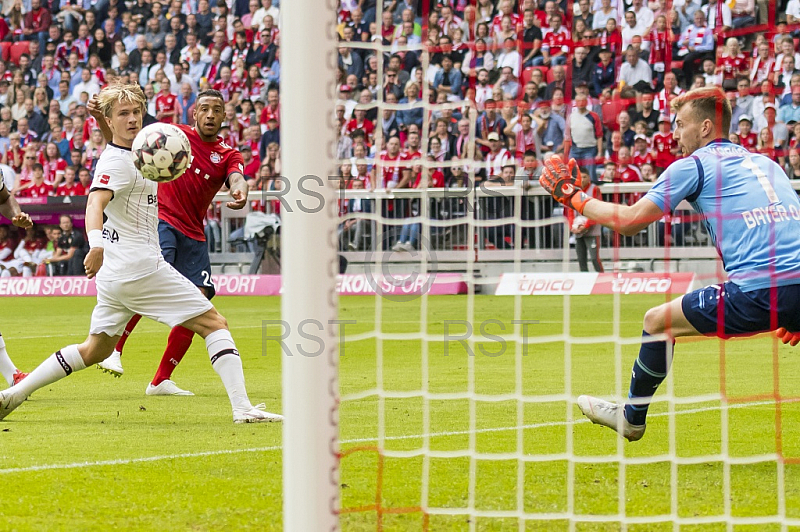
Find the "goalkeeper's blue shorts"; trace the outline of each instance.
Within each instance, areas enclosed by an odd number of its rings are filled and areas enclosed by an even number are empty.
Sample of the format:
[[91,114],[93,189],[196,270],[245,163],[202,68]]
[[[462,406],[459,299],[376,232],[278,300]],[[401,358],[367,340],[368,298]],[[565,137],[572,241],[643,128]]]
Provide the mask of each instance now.
[[183,234],[167,222],[159,219],[158,230],[161,250],[164,258],[170,264],[180,273],[196,286],[204,288],[208,299],[212,298],[216,292],[211,276],[211,266],[207,242],[199,241],[190,238]]
[[711,285],[694,291],[684,296],[682,303],[682,309],[686,318],[701,334],[721,337],[742,336],[772,331],[780,327],[784,327],[791,332],[800,332],[800,284],[788,285],[742,292],[738,286],[730,281],[720,285]]

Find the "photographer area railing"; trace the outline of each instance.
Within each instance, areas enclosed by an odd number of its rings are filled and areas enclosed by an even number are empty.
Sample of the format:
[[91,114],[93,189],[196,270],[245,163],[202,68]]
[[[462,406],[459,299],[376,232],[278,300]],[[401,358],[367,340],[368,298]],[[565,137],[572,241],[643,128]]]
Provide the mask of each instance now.
[[[352,262],[370,261],[375,253],[399,251],[382,257],[382,261],[418,261],[419,257],[411,251],[422,249],[434,252],[439,263],[465,261],[468,253],[473,254],[475,261],[511,261],[518,252],[522,261],[562,261],[564,244],[569,237],[563,210],[538,184],[531,185],[518,179],[510,185],[496,186],[481,184],[474,188],[451,188],[368,190],[341,190],[337,206],[340,214],[339,251]],[[687,202],[682,202],[674,215],[665,217],[633,237],[625,237],[605,228],[601,229],[602,258],[620,260],[715,259],[717,254],[700,218]],[[251,191],[251,205],[241,211],[233,211],[223,206],[228,196],[221,194],[214,200],[221,203],[222,250],[237,251],[229,248],[230,234],[242,227],[247,214],[253,210],[279,215],[282,210],[321,208],[317,199],[310,197],[307,205],[288,205],[281,190],[273,191]],[[603,200],[618,203],[633,204],[650,189],[652,183],[621,183],[601,185]],[[468,237],[473,226],[473,239]],[[398,241],[405,245],[396,248]],[[794,187],[800,190],[800,181]]]

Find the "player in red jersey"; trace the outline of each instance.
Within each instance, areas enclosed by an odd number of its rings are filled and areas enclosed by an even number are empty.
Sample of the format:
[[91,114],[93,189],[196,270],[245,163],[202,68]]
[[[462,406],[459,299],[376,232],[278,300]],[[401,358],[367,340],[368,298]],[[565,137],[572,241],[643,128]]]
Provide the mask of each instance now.
[[[210,299],[216,292],[211,277],[210,261],[202,223],[208,206],[224,184],[228,185],[234,201],[226,203],[229,208],[240,209],[247,205],[248,187],[243,174],[243,159],[239,152],[222,141],[218,134],[225,116],[224,109],[225,103],[222,94],[214,89],[199,92],[194,113],[195,126],[177,125],[187,136],[191,144],[192,160],[185,174],[172,182],[159,184],[158,191],[159,219],[159,237],[164,258],[193,283]],[[178,325],[171,331],[166,349],[156,374],[146,391],[147,395],[194,395],[181,389],[169,378],[191,345],[195,333]],[[120,359],[125,342],[141,317],[136,315],[129,322],[112,355],[97,366],[117,376],[121,376],[123,372]],[[100,110],[93,98],[90,111],[97,114]],[[104,135],[110,138],[112,132],[104,130]]]
[[170,86],[170,82],[168,78],[164,78],[161,83],[161,90],[156,97],[156,119],[163,123],[174,124],[176,121],[176,116],[178,111],[177,100],[177,96],[171,93]]

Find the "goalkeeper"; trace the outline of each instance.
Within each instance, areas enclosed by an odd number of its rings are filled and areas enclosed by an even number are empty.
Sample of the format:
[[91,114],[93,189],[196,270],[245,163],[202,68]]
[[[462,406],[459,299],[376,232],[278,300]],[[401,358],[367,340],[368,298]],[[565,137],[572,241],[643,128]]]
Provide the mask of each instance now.
[[552,156],[546,163],[539,183],[558,201],[586,217],[630,237],[673,210],[685,199],[700,214],[723,262],[728,278],[724,284],[705,287],[650,309],[644,316],[642,344],[634,364],[627,403],[623,406],[588,396],[578,397],[579,408],[592,422],[612,428],[630,441],[640,440],[645,432],[647,410],[653,395],[669,371],[675,338],[704,335],[721,337],[745,336],[779,329],[779,336],[786,342],[799,340],[793,333],[800,330],[800,202],[786,175],[777,163],[762,155],[753,153],[727,140],[731,117],[731,108],[722,91],[717,87],[692,90],[673,100],[671,109],[677,114],[674,137],[685,157],[670,165],[646,195],[632,206],[614,204],[595,199],[582,192],[576,181],[576,163],[571,159],[567,165],[559,156]]

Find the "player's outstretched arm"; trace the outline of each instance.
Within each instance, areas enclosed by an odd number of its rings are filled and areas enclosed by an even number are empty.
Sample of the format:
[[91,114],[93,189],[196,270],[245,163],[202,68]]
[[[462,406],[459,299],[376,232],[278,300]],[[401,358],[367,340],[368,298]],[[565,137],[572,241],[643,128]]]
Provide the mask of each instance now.
[[104,253],[102,233],[103,227],[103,213],[105,208],[113,197],[113,191],[105,189],[98,189],[90,192],[87,202],[85,223],[90,247],[90,250],[86,256],[84,262],[86,276],[90,279],[94,277],[102,266]]
[[107,143],[108,142],[112,142],[113,138],[113,134],[105,119],[105,117],[100,109],[98,95],[94,95],[89,101],[87,105],[87,110],[91,116],[95,118],[98,125]]
[[0,214],[12,221],[13,225],[24,228],[32,227],[33,223],[30,217],[27,213],[22,212],[20,207],[17,201],[9,192],[7,188],[4,185],[0,191]]
[[235,200],[226,203],[226,207],[236,210],[242,209],[247,203],[249,188],[243,174],[236,172],[229,176],[228,181],[230,188],[230,194]]
[[600,200],[595,200],[587,203],[583,213],[586,217],[625,236],[634,236],[651,224],[665,215],[656,204],[647,198],[643,198],[631,206],[621,205]]
[[651,200],[644,198],[632,206],[622,205],[606,202],[589,196],[581,190],[579,183],[580,178],[576,161],[571,159],[565,164],[559,155],[552,155],[545,163],[540,182],[543,188],[549,192],[559,203],[574,209],[588,218],[626,236],[633,236],[649,225],[664,216],[662,210]]

